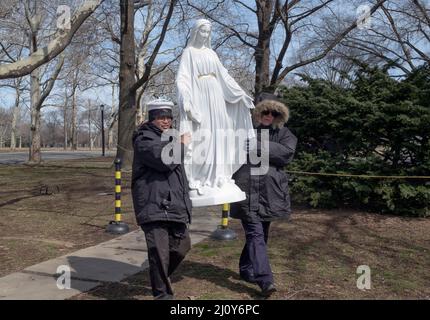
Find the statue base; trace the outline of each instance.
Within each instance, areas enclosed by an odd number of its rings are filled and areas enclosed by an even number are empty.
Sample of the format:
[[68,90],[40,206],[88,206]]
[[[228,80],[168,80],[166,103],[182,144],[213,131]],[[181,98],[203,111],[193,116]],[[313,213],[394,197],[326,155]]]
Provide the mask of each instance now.
[[246,199],[246,195],[236,184],[232,183],[225,183],[221,188],[217,187],[204,187],[199,190],[194,189],[189,192],[189,195],[192,202],[192,206],[195,207],[211,206],[229,203],[238,202]]

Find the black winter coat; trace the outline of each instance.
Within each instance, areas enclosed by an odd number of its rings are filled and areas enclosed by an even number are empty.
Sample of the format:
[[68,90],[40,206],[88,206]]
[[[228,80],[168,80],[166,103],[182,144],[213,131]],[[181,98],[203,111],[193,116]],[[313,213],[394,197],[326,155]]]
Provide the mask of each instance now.
[[[288,176],[283,169],[293,158],[296,149],[297,139],[294,135],[287,127],[283,126],[284,121],[280,121],[276,127],[265,128],[261,126],[257,127],[257,136],[258,138],[262,129],[269,129],[269,171],[264,175],[251,175],[251,168],[256,166],[248,163],[242,166],[233,176],[234,181],[246,194],[246,199],[240,202],[232,203],[231,206],[230,216],[233,218],[241,219],[253,222],[260,221],[271,221],[277,219],[288,218],[291,211],[290,197],[288,183]],[[262,106],[256,105],[257,112],[261,112]],[[269,105],[269,109],[273,109],[273,105]],[[257,150],[260,150],[260,143],[258,143],[259,147]]]
[[[184,169],[183,164],[172,164],[168,165],[164,164],[161,158],[162,149],[170,142],[161,140],[162,131],[157,127],[151,123],[147,122],[140,126],[133,136],[134,154],[132,173],[132,195],[137,224],[142,225],[150,222],[159,221],[169,221],[187,223],[191,223],[191,202],[189,198],[188,183]],[[183,146],[181,145],[182,155],[183,153]]]

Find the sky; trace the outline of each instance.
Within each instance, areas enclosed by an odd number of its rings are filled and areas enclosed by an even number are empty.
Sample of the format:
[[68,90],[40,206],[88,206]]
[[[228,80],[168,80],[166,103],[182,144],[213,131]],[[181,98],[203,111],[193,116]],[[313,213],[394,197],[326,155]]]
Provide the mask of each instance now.
[[[111,86],[106,86],[108,87],[88,90],[79,95],[84,99],[95,99],[97,103],[109,105],[111,104]],[[15,91],[11,88],[0,87],[0,107],[9,108],[14,104],[15,96]],[[338,14],[345,10],[355,13],[356,7],[346,4],[342,6],[334,6],[332,9]],[[300,47],[301,40],[299,36],[291,44],[293,50],[290,51],[290,59],[294,57],[295,49]],[[250,22],[246,15],[250,13],[245,9],[241,12],[239,6],[238,11],[239,16],[243,17],[242,22]],[[138,31],[143,28],[143,22],[140,15],[136,15],[136,30]],[[173,42],[176,41],[166,38],[167,41],[163,47],[176,46],[179,44]],[[272,45],[272,50],[276,51],[279,50],[279,46],[275,41]],[[282,37],[283,33],[281,29],[277,31],[278,36]],[[357,3],[368,3],[364,0],[362,1],[357,1]],[[180,39],[180,45],[183,45],[184,39]],[[246,2],[253,3],[253,1],[244,1]]]

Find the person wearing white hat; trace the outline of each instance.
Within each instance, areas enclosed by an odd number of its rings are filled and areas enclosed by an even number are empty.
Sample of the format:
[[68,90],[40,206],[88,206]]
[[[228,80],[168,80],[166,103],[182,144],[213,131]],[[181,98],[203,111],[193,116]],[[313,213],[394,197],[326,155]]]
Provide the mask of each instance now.
[[166,116],[166,117],[171,119],[173,118],[172,109],[174,105],[171,101],[163,99],[158,99],[152,101],[147,104],[148,118],[149,121],[151,122],[155,120],[158,117]]
[[[162,141],[161,137],[164,132],[172,127],[173,110],[174,104],[167,100],[158,100],[148,102],[148,114],[149,120],[141,125],[133,135],[134,157],[132,171],[132,198],[137,222],[145,233],[147,244],[150,276],[153,296],[157,299],[172,299],[174,295],[169,278],[184,258],[190,247],[190,240],[188,230],[188,225],[191,221],[191,202],[188,195],[188,183],[184,169],[183,163],[176,163],[168,164],[163,161],[163,149],[172,141]],[[188,133],[180,137],[179,146],[171,148],[174,152],[180,149],[183,155],[184,146],[189,144],[191,138]],[[182,155],[179,159],[183,159]]]

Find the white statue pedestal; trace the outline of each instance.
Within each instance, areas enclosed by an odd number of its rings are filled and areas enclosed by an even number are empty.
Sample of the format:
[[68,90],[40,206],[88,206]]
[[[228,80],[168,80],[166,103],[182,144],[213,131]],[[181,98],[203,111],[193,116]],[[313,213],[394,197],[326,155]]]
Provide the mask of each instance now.
[[238,202],[246,199],[246,195],[236,184],[232,183],[225,183],[221,188],[217,187],[204,187],[200,189],[200,193],[195,189],[190,191],[189,194],[193,207],[199,207],[217,205],[229,203]]

